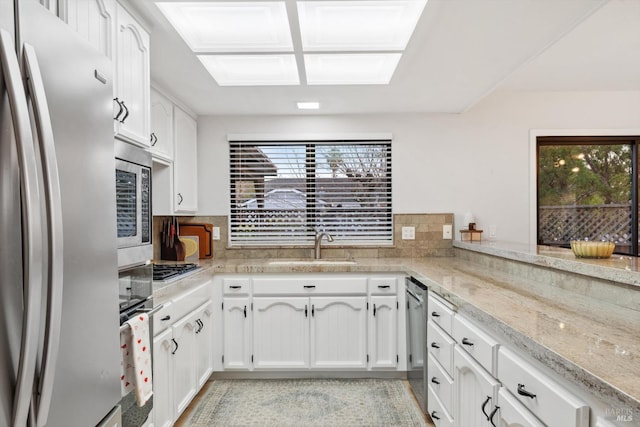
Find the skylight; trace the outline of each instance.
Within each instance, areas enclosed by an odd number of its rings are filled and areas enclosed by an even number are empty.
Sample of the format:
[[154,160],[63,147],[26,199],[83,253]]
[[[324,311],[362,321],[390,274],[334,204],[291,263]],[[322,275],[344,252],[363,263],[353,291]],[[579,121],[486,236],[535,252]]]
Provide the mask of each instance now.
[[197,53],[212,52],[293,52],[293,46],[285,2],[194,2],[156,3],[160,9],[193,51]]
[[297,2],[303,50],[307,51],[369,51],[404,50],[413,32],[427,0],[394,0],[392,1],[302,1]]
[[[286,1],[186,1],[167,2],[160,0],[156,4],[220,86],[285,85],[300,85],[298,66],[305,65],[303,75],[308,85],[337,85],[388,84],[416,26],[427,0],[360,0],[296,1],[296,8],[288,10],[299,19],[289,20]],[[291,30],[290,22],[298,23],[300,32]],[[292,34],[301,36],[294,44]],[[296,57],[305,63],[296,64]]]
[[220,86],[257,86],[280,85],[299,85],[299,78],[294,54],[283,54],[281,55],[199,55],[197,56]]

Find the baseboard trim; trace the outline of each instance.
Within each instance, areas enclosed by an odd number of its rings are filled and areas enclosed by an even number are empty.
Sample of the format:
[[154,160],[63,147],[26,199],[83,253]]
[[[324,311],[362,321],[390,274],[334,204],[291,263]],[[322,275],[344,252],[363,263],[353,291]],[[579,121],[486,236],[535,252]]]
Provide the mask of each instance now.
[[209,380],[222,379],[319,379],[407,379],[407,371],[364,371],[360,372],[354,371],[221,371],[219,372],[213,372]]

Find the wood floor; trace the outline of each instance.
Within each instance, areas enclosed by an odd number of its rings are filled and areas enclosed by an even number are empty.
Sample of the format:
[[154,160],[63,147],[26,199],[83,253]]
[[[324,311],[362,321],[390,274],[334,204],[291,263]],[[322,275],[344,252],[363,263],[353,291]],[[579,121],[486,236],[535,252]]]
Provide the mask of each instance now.
[[[175,427],[189,427],[188,419],[190,419],[192,412],[196,409],[202,398],[206,393],[207,385],[205,385],[199,393],[199,394],[195,396],[193,400],[189,406],[175,424]],[[425,414],[425,419],[427,426],[431,427],[435,427],[430,417]],[[416,405],[418,405],[412,392],[408,392],[413,398]],[[404,381],[404,385],[409,389],[409,385],[407,381]]]

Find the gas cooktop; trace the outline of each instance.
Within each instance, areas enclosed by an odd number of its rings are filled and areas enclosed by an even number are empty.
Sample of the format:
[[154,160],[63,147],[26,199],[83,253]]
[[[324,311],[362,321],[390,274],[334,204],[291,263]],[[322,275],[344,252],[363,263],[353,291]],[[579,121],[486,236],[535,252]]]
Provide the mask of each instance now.
[[159,281],[164,282],[176,280],[184,277],[201,269],[197,264],[191,263],[186,263],[182,264],[153,264],[153,281]]

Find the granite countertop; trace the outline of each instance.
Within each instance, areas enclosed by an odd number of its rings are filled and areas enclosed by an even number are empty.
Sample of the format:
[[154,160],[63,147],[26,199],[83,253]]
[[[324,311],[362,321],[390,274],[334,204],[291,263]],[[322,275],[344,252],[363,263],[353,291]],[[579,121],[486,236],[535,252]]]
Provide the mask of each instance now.
[[[353,264],[283,264],[281,260],[201,260],[201,265],[212,274],[232,273],[243,274],[266,273],[351,272],[401,272],[411,275],[454,304],[457,310],[477,320],[490,330],[508,338],[512,344],[541,362],[571,382],[586,389],[604,402],[616,408],[630,408],[640,413],[640,341],[637,336],[640,329],[640,311],[622,307],[557,287],[549,286],[530,277],[520,277],[452,257],[411,259],[399,258],[373,259],[356,259]],[[455,242],[454,246],[542,266],[604,278],[637,287],[640,282],[640,272],[634,259],[576,260],[570,250],[532,247],[496,243],[484,244]],[[168,293],[172,285],[157,290],[159,296]],[[183,280],[193,281],[198,279],[198,274]],[[640,286],[637,298],[640,308]]]

